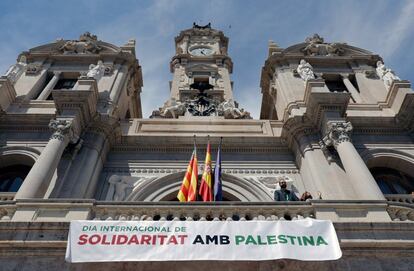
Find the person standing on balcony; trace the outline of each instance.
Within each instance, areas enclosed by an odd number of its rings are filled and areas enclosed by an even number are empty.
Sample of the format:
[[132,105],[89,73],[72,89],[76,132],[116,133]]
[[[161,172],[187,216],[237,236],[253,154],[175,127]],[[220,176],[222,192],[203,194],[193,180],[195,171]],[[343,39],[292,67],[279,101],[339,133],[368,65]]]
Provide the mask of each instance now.
[[277,201],[299,201],[299,199],[295,194],[294,192],[288,189],[287,188],[287,184],[285,180],[280,180],[282,181],[279,181],[280,190],[275,190],[274,195],[274,200]]

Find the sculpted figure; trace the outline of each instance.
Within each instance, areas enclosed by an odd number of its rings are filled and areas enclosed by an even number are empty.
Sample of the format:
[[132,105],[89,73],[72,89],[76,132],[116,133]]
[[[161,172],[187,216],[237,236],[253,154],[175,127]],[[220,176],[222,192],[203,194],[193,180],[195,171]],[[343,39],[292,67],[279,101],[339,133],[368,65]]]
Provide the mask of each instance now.
[[89,66],[89,70],[87,73],[87,77],[89,77],[94,78],[97,82],[103,76],[105,71],[105,67],[102,61],[100,59],[97,64],[97,65],[92,64]]
[[382,61],[378,61],[376,71],[379,78],[383,80],[384,84],[387,88],[391,86],[392,82],[395,80],[400,80],[400,78],[399,77],[395,75],[394,71],[385,67],[384,63]]
[[234,101],[231,99],[228,100],[221,103],[218,107],[219,115],[223,115],[226,119],[247,119],[251,118],[250,113],[236,107]]
[[171,98],[169,106],[164,106],[161,113],[159,114],[163,117],[168,118],[178,118],[178,116],[182,116],[186,112],[186,108],[185,104],[175,100],[175,98]]
[[315,76],[313,72],[313,67],[307,62],[303,59],[300,62],[299,66],[297,67],[297,71],[298,73],[305,82],[309,80],[310,79],[315,79]]
[[113,175],[108,181],[110,185],[110,188],[108,192],[107,200],[120,201],[125,201],[131,193],[135,186],[136,185],[142,180],[127,176],[123,176]]
[[6,72],[5,75],[12,83],[15,83],[22,73],[27,65],[25,56],[22,56],[17,63],[11,66],[10,67]]
[[98,45],[97,36],[92,34],[88,32],[86,32],[80,36],[79,40],[70,40],[65,42],[60,48],[61,51],[65,54],[95,54],[99,52],[99,51],[103,49]]

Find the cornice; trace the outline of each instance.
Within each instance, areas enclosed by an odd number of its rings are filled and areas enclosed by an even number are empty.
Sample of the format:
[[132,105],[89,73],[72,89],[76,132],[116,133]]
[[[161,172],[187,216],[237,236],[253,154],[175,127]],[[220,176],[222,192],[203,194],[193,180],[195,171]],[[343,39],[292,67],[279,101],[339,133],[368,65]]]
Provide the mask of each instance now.
[[[168,143],[162,142],[158,144],[147,144],[144,142],[140,144],[117,144],[112,147],[111,151],[122,152],[155,153],[180,153],[184,154],[192,152],[194,148],[193,144],[190,140],[186,145],[169,142]],[[252,145],[252,143],[241,143],[235,144],[230,142],[225,144],[228,146],[222,146],[222,152],[229,153],[237,153],[246,154],[253,153],[251,154],[260,153],[266,154],[273,153],[290,153],[290,151],[287,147],[282,145],[278,146],[271,146],[267,145],[257,146]],[[204,141],[203,143],[196,143],[199,147],[205,145]]]

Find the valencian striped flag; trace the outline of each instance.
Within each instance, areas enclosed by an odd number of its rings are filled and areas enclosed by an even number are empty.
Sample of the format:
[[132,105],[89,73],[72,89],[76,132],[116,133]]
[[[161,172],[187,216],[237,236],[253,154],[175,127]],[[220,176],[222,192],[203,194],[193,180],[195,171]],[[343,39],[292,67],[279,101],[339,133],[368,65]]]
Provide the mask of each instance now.
[[222,138],[221,138],[217,153],[216,162],[214,170],[214,201],[222,201],[222,189],[221,170],[221,152]]
[[192,201],[196,201],[197,197],[196,190],[197,192],[198,172],[197,157],[196,150],[195,141],[194,144],[194,148],[189,165],[188,164],[187,170],[183,179],[181,187],[177,196],[178,200],[181,202]]
[[213,201],[212,184],[211,163],[211,153],[210,142],[208,141],[207,149],[206,154],[204,170],[202,177],[201,182],[199,193],[203,200],[204,201]]

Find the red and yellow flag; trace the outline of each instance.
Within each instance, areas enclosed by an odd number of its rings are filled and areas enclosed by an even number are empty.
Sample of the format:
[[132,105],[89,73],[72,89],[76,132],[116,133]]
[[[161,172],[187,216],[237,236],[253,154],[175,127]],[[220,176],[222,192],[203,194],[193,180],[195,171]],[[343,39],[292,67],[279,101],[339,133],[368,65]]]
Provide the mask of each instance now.
[[195,201],[196,199],[196,194],[195,192],[197,188],[197,181],[198,171],[197,160],[196,149],[194,149],[187,170],[183,179],[181,187],[177,196],[178,200],[181,202],[191,201]]
[[204,201],[213,201],[212,184],[211,163],[211,151],[210,142],[208,142],[205,161],[204,171],[202,177],[199,193]]

